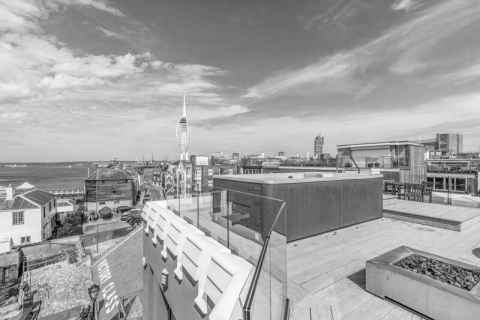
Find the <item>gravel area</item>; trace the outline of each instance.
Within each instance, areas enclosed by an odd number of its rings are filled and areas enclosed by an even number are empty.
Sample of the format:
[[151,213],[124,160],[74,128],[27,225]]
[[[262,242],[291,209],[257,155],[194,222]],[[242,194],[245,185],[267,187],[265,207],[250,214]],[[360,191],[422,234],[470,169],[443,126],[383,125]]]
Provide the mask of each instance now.
[[65,311],[76,307],[84,305],[89,303],[87,288],[91,284],[90,259],[86,258],[82,262],[70,264],[67,260],[31,271],[32,289],[38,292],[36,299],[41,299],[43,302],[40,314],[40,318]]
[[471,270],[458,266],[443,262],[439,260],[416,254],[412,254],[395,263],[395,265],[414,272],[426,275],[433,279],[470,291],[474,286],[480,282],[480,272],[478,271]]

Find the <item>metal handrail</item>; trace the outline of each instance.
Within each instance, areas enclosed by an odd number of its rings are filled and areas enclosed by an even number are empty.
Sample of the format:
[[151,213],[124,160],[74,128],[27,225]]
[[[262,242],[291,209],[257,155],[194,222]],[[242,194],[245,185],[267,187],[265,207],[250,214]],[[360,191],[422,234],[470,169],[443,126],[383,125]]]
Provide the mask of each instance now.
[[281,206],[276,217],[275,218],[263,244],[259,259],[253,275],[251,283],[248,291],[243,310],[244,320],[251,320],[251,310],[256,289],[265,258],[268,247],[271,234],[278,221],[279,218],[283,211],[285,207],[286,203],[283,201]]

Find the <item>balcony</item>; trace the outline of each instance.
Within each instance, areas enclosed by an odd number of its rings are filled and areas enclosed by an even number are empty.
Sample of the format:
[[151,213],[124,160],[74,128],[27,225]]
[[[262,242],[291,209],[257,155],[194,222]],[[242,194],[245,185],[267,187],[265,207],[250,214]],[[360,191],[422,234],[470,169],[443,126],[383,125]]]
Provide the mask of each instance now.
[[[156,263],[147,250],[156,250],[166,265],[170,263],[172,267],[175,287],[186,278],[195,285],[188,287],[195,291],[195,297],[190,301],[182,301],[182,307],[171,306],[176,319],[188,318],[229,319],[283,319],[287,307],[286,236],[278,231],[285,230],[286,220],[284,209],[285,203],[281,200],[237,191],[223,190],[196,196],[149,202],[144,208],[145,232],[151,240],[151,249],[144,249],[147,263]],[[189,308],[194,309],[193,315],[179,314]],[[170,293],[167,288],[165,295],[168,301]]]

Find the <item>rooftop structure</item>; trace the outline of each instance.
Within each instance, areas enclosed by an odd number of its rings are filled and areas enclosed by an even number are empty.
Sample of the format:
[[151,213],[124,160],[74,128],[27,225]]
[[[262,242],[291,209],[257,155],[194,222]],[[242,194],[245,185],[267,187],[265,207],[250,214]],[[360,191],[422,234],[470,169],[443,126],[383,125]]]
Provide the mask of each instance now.
[[348,169],[354,169],[360,171],[366,169],[377,169],[383,174],[386,180],[398,183],[407,183],[420,184],[424,182],[426,177],[426,171],[424,159],[425,149],[422,144],[410,141],[386,141],[382,142],[375,142],[340,145],[337,146],[338,156],[338,161],[337,166]]
[[[343,227],[381,217],[383,179],[381,175],[370,174],[321,172],[303,172],[299,173],[282,173],[214,176],[214,190],[233,190],[259,196],[271,197],[282,200],[288,204],[285,209],[286,225],[280,226],[276,231],[286,235],[289,242]],[[233,207],[243,208],[239,210],[232,210],[232,215],[239,214],[236,223],[265,235],[268,231],[273,217],[267,203],[258,202],[252,197],[238,196],[234,193],[230,198]]]

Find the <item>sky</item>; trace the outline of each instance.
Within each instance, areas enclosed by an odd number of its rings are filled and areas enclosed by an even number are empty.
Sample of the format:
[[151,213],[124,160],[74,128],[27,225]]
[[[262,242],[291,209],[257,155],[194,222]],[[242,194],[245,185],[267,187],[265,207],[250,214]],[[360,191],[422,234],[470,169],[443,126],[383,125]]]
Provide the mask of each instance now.
[[215,152],[270,153],[284,151],[289,154],[313,152],[314,135],[324,134],[327,152],[335,154],[337,144],[397,139],[417,140],[432,137],[438,132],[463,132],[466,151],[480,151],[480,0],[173,0],[0,0],[0,161],[65,161],[151,158],[176,159],[178,151],[175,134],[176,123],[181,116],[182,96],[186,94],[191,133],[191,154],[207,154]]

